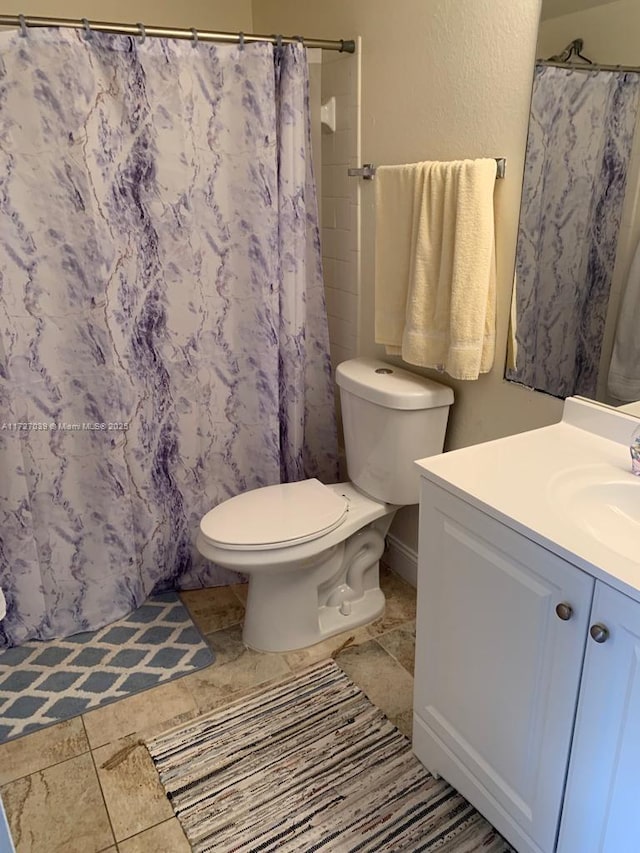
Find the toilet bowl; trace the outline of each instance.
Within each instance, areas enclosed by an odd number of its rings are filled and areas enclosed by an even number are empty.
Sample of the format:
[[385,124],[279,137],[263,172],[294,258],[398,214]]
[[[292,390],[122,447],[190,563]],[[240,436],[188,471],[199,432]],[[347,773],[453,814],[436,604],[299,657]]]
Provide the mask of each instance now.
[[413,461],[442,451],[449,408],[454,394],[448,387],[376,360],[360,358],[339,364],[336,375],[341,397],[347,466],[350,482],[325,485],[314,479],[250,490],[220,503],[202,518],[196,546],[205,557],[225,567],[247,574],[249,583],[243,634],[245,645],[260,651],[287,651],[307,647],[336,634],[369,623],[383,614],[385,600],[379,585],[379,562],[389,527],[399,506],[418,502],[418,474]]

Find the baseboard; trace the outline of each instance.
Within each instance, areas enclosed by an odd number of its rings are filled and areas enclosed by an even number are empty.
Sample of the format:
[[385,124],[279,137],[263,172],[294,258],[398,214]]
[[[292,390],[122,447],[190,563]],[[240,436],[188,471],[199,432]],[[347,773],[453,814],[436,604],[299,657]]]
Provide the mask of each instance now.
[[396,573],[399,575],[413,587],[417,589],[417,561],[418,557],[417,553],[392,534],[387,535],[387,547],[384,558],[384,562]]

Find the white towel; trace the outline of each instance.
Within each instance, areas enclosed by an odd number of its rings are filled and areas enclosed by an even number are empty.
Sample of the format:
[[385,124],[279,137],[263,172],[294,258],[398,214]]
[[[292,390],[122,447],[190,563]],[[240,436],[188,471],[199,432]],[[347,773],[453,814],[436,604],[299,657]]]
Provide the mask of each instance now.
[[459,379],[475,379],[492,368],[495,351],[495,235],[493,197],[496,175],[495,159],[446,162],[429,162],[397,167],[381,167],[377,170],[376,215],[376,341],[390,347],[401,347],[402,359],[415,365],[440,369]]
[[628,402],[640,400],[640,242],[639,242],[632,261],[624,293],[621,302],[616,328],[613,349],[608,378],[608,390],[610,395],[619,401]]
[[1,588],[0,591],[0,622],[6,615],[6,601]]

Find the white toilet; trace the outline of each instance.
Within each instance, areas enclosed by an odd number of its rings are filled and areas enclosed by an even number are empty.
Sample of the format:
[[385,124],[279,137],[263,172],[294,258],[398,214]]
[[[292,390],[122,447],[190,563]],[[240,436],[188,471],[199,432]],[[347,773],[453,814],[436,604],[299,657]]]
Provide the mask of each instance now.
[[198,549],[207,559],[250,576],[243,637],[246,646],[262,651],[286,651],[307,647],[338,633],[371,622],[383,613],[385,600],[379,585],[379,561],[384,549],[384,538],[399,507],[418,502],[419,476],[413,465],[414,460],[442,452],[448,415],[454,397],[451,388],[373,359],[359,358],[340,363],[335,374],[340,393],[348,474],[352,482],[325,486],[316,479],[249,490],[220,504],[203,516],[197,540]]

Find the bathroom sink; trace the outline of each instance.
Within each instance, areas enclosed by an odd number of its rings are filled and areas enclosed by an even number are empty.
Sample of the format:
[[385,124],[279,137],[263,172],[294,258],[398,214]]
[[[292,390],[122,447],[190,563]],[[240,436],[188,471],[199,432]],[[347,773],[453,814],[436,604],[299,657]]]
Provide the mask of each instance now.
[[608,465],[592,465],[563,471],[551,479],[548,488],[549,501],[565,516],[567,522],[578,527],[585,533],[613,551],[630,560],[637,560],[640,537],[640,478]]

